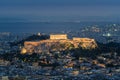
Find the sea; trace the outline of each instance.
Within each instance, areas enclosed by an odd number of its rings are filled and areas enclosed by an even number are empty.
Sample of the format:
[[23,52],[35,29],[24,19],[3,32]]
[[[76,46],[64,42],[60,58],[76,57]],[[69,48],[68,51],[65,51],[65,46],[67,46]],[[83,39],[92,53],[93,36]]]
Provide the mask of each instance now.
[[[112,40],[115,39],[116,41],[120,41],[120,35],[119,37],[120,31],[119,33],[120,28],[120,24],[119,23],[111,22],[80,22],[76,21],[78,22],[0,22],[0,33],[5,32],[9,32],[11,33],[23,35],[23,34],[20,33],[43,33],[47,34],[58,33],[68,33],[66,34],[70,35],[71,39],[73,37],[87,37],[96,39],[96,40],[104,42],[105,41],[103,40],[107,38],[103,36],[103,34],[112,33],[110,34],[115,36],[112,36]],[[89,32],[91,31],[87,29],[92,29],[91,27],[98,27],[103,31],[98,33],[94,32]],[[112,26],[116,25],[116,29],[117,27],[118,31],[114,31],[113,32],[114,27],[109,29],[109,26],[113,25]],[[111,36],[110,39],[111,41]],[[84,31],[85,29],[85,33]],[[111,29],[112,31],[110,31]]]
[[109,22],[110,23],[106,22],[108,23],[104,22],[0,22],[0,32],[10,32],[14,33],[25,32],[46,32],[44,33],[50,32],[54,32],[52,33],[57,32],[72,31],[77,31],[81,30],[81,28],[87,27],[91,25],[97,25],[104,26],[104,24],[112,24]]
[[37,32],[45,33],[50,32],[62,32],[72,30],[76,30],[80,29],[81,26],[82,28],[82,24],[78,23],[63,22],[3,22],[5,23],[0,23],[0,32],[10,32],[14,33],[25,32],[34,32],[32,33]]

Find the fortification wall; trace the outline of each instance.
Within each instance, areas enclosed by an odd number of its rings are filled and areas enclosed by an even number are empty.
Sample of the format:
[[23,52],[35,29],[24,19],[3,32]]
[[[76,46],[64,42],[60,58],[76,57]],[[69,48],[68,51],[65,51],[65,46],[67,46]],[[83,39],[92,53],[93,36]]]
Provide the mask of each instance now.
[[44,40],[36,42],[32,41],[34,42],[28,41],[27,40],[24,44],[24,49],[22,50],[25,50],[20,52],[32,53],[34,52],[37,53],[41,53],[42,52],[51,50],[52,51],[60,51],[72,48],[77,48],[81,46],[82,48],[87,49],[92,49],[97,47],[97,45],[94,39],[84,38],[73,38],[73,40],[65,39],[67,40],[63,39],[54,39]]
[[73,40],[83,42],[89,42],[87,43],[91,42],[95,42],[95,40],[94,39],[86,38],[78,38],[74,37]]
[[25,43],[24,41],[24,46],[33,45],[34,46],[38,46],[40,42],[38,41],[39,42],[27,41]]

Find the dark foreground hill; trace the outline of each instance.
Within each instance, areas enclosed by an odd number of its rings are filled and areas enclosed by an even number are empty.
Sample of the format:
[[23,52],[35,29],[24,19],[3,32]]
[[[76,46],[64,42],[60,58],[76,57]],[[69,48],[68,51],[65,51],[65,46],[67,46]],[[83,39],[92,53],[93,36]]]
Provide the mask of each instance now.
[[[79,49],[75,49],[72,51],[76,51],[82,53],[97,53],[98,54],[103,53],[107,53],[114,52],[112,53],[116,52],[118,53],[119,56],[120,54],[120,43],[114,42],[106,43],[106,44],[98,42],[96,42],[98,46],[98,48],[91,50],[84,50],[80,48]],[[11,43],[10,44],[11,47],[21,45],[23,46],[25,41],[36,41],[49,39],[50,36],[48,35],[43,35],[39,36],[37,35],[34,35],[30,36],[20,41]]]
[[49,39],[49,35],[40,35],[42,36],[36,35],[32,35],[20,41],[10,43],[11,48],[13,46],[22,45],[23,46],[25,41],[36,41]]

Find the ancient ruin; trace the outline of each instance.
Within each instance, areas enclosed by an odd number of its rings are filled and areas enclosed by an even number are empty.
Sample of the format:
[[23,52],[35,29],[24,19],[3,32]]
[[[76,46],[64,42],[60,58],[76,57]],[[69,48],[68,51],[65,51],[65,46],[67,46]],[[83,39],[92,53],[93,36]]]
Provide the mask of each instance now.
[[50,34],[50,39],[67,39],[67,34],[52,34],[51,36]]
[[65,34],[60,35],[60,34],[58,35],[50,35],[50,39],[46,40],[36,41],[25,41],[24,43],[24,47],[21,51],[22,54],[29,53],[40,53],[44,52],[57,51],[63,51],[69,49],[77,48],[80,47],[84,49],[94,49],[98,46],[97,45],[94,39],[86,38],[73,38],[73,40],[67,39],[67,35]]

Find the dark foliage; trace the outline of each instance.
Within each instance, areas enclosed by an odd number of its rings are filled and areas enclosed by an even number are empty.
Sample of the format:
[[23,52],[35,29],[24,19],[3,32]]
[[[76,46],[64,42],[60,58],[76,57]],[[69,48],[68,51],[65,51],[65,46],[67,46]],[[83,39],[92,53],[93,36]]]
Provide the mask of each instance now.
[[31,35],[33,36],[30,36],[20,41],[16,42],[14,42],[10,43],[11,48],[12,46],[16,46],[20,44],[21,45],[23,46],[25,41],[36,41],[49,39],[49,35],[40,35],[42,36],[35,35]]
[[79,59],[79,57],[89,57],[93,59],[94,59],[99,55],[103,53],[109,53],[113,52],[111,53],[117,52],[119,57],[120,55],[120,43],[117,43],[113,42],[105,44],[97,42],[98,46],[98,48],[89,50],[90,49],[83,49],[80,47],[76,49],[73,49],[69,52],[73,52],[75,54],[73,56],[77,58],[75,59]]

